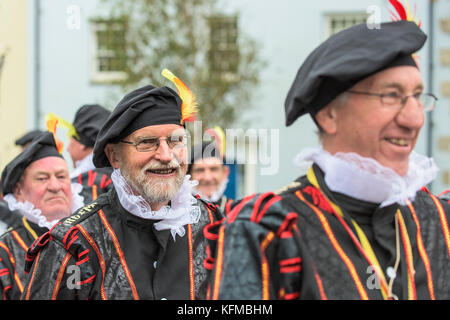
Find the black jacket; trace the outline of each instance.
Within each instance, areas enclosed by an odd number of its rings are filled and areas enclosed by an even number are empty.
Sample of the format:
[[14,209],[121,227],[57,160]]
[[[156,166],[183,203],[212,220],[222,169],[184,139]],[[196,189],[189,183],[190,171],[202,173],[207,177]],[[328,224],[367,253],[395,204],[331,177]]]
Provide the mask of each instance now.
[[[400,249],[400,262],[391,291],[400,299],[450,299],[450,235],[449,231],[450,205],[447,201],[437,198],[424,189],[418,192],[414,201],[405,206],[392,205],[384,208],[377,208],[367,220],[357,222],[365,232],[371,230],[367,237],[382,270],[377,274],[374,261],[368,250],[364,250],[362,237],[352,219],[326,186],[320,169],[315,164],[306,176],[301,177],[282,190],[249,196],[240,201],[227,216],[223,223],[216,223],[205,228],[205,236],[210,239],[207,259],[205,263],[210,271],[211,299],[384,299],[382,290],[388,288],[388,283],[381,281],[381,272],[386,276],[387,267],[394,266],[396,259],[396,247]],[[400,223],[395,229],[395,215]],[[396,241],[396,230],[399,230],[399,241]]]
[[157,231],[154,227],[155,221],[142,219],[127,212],[120,204],[114,187],[109,192],[101,195],[93,202],[80,209],[70,217],[63,220],[49,232],[42,236],[28,252],[26,270],[29,274],[29,281],[26,286],[22,298],[28,299],[195,299],[205,298],[207,289],[206,271],[202,263],[205,257],[206,240],[202,235],[203,226],[222,218],[221,213],[212,205],[197,199],[202,214],[198,223],[185,226],[186,234],[182,237],[176,236],[175,242],[169,230]]
[[71,182],[81,184],[83,188],[80,194],[84,199],[84,203],[87,204],[96,199],[100,194],[108,192],[112,185],[111,177],[112,169],[113,168],[108,167],[104,168],[99,168],[85,172],[80,174],[76,177],[72,178]]
[[26,280],[26,275],[24,272],[25,259],[26,253],[29,247],[37,238],[49,230],[46,228],[42,228],[22,217],[16,220],[0,238],[0,289],[1,299],[6,300],[16,300],[20,299]]

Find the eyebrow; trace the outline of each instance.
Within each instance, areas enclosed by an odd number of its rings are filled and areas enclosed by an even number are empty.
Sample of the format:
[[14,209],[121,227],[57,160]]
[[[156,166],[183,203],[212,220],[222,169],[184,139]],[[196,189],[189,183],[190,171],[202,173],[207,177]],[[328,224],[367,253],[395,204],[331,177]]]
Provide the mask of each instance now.
[[135,141],[149,139],[153,139],[157,138],[156,139],[160,137],[156,136],[149,136],[145,135],[147,136],[139,136],[134,138]]
[[[50,175],[54,172],[42,171],[38,171],[33,175],[37,176],[42,175]],[[61,169],[59,170],[55,172],[54,171],[55,175],[63,174],[62,173],[66,174],[67,173],[65,169]]]
[[[403,91],[404,87],[399,83],[395,82],[389,82],[382,85],[381,84],[381,89],[391,88],[395,88],[401,91]],[[423,83],[419,83],[414,89],[415,90],[424,90],[424,86]]]

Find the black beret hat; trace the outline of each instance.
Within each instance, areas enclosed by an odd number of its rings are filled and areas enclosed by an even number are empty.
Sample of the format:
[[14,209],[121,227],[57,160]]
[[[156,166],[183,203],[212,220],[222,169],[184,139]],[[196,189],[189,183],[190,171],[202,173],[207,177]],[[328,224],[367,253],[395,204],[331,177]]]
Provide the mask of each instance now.
[[391,66],[398,65],[410,65],[414,63],[411,55],[423,47],[427,37],[415,22],[404,21],[381,23],[379,29],[369,29],[366,24],[360,24],[344,30],[332,36],[324,42],[311,53],[300,68],[285,100],[286,126],[291,125],[296,119],[304,114],[309,113],[313,116],[341,93],[347,90],[357,83],[365,78]]
[[45,132],[41,130],[34,130],[27,132],[27,133],[15,141],[15,145],[20,146],[24,146],[35,138]]
[[220,159],[223,163],[224,161],[225,163],[224,158],[219,149],[214,141],[210,142],[204,141],[203,142],[195,145],[191,148],[190,157],[190,164],[188,167],[188,171],[186,172],[190,173],[192,166],[197,160],[205,158],[211,158],[211,157]]
[[108,143],[116,143],[135,131],[144,127],[161,124],[177,124],[181,126],[181,109],[182,101],[178,94],[170,88],[165,86],[159,88],[148,85],[128,93],[119,103],[113,111],[99,133],[94,147],[93,158],[94,165],[99,168],[112,166],[103,150]]
[[87,104],[79,108],[74,118],[73,125],[79,138],[73,137],[76,139],[82,144],[88,147],[94,147],[97,136],[100,129],[106,121],[111,113],[110,111],[103,107],[99,105],[95,104]]
[[63,158],[61,154],[58,152],[54,138],[52,133],[48,132],[44,132],[33,140],[29,145],[6,166],[3,171],[1,177],[1,181],[3,192],[5,195],[13,192],[16,184],[20,179],[27,167],[32,163],[43,158],[50,157],[58,157]]

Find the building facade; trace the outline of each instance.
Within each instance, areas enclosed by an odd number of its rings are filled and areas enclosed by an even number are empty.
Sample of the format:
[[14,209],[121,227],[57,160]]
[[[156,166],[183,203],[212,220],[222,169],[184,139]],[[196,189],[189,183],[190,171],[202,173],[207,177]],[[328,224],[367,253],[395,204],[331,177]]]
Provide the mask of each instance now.
[[[16,151],[12,141],[27,130],[45,127],[45,115],[52,112],[70,121],[79,107],[86,103],[98,103],[112,110],[124,93],[113,81],[124,76],[120,71],[121,57],[109,48],[121,45],[122,31],[120,21],[107,22],[103,19],[107,12],[100,0],[4,0],[0,5],[0,15],[9,19],[0,19],[0,59],[6,54],[0,76],[0,149],[0,165],[4,166]],[[236,173],[238,196],[278,189],[305,172],[293,165],[293,159],[304,147],[315,147],[319,144],[314,123],[308,116],[300,118],[289,128],[285,127],[284,100],[299,67],[313,49],[333,33],[356,23],[390,21],[387,0],[345,0],[339,1],[323,0],[314,2],[283,0],[273,1],[247,0],[223,0],[220,6],[225,16],[236,17],[239,31],[256,40],[265,66],[260,74],[260,86],[254,90],[251,106],[242,105],[242,121],[229,130],[247,137],[247,141],[258,141],[256,150],[249,143],[237,153],[243,157],[241,168]],[[431,38],[420,52],[421,70],[427,91],[435,93],[439,99],[436,110],[428,118],[416,147],[417,152],[433,156],[441,170],[432,187],[435,193],[450,187],[450,72],[450,2],[446,0],[416,0],[418,16],[422,22],[422,28]],[[104,23],[114,23],[113,31],[105,32]],[[237,42],[246,39],[237,34]],[[7,32],[14,29],[14,35]]]
[[27,93],[29,89],[28,58],[29,60],[28,42],[30,36],[27,29],[27,23],[29,7],[29,0],[5,0],[0,3],[0,125],[0,167],[2,168],[20,151],[14,144],[14,140],[26,131],[28,127],[27,119],[30,119],[27,111],[28,103],[28,98]]

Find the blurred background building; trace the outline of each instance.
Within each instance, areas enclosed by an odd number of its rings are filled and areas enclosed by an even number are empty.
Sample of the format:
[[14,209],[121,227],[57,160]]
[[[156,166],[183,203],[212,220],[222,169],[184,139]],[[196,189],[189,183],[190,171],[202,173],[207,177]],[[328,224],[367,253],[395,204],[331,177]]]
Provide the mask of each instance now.
[[[124,65],[124,43],[127,37],[126,23],[119,19],[111,19],[109,2],[104,0],[1,0],[0,5],[0,168],[6,165],[20,150],[14,146],[14,140],[30,129],[45,129],[45,115],[52,112],[72,122],[76,110],[85,103],[98,103],[112,110],[127,90],[118,83],[127,77]],[[315,126],[309,117],[300,118],[289,129],[284,126],[284,99],[299,67],[310,52],[320,43],[335,32],[357,23],[384,21],[390,21],[387,0],[296,1],[222,0],[218,2],[219,11],[207,21],[210,51],[203,58],[220,71],[231,75],[236,66],[226,62],[228,57],[238,54],[236,47],[242,33],[257,43],[258,55],[264,63],[258,72],[258,84],[252,88],[249,98],[241,105],[237,102],[238,115],[235,121],[223,129],[243,129],[243,134],[262,133],[256,140],[260,143],[267,142],[266,152],[257,152],[256,161],[248,161],[240,166],[235,166],[229,195],[236,197],[251,193],[279,189],[303,173],[302,169],[297,168],[291,163],[301,148],[318,146]],[[416,148],[416,152],[433,156],[441,170],[438,177],[432,185],[432,189],[436,194],[450,186],[450,0],[417,0],[408,2],[416,8],[423,29],[429,36],[429,41],[419,53],[422,72],[427,91],[434,93],[439,99],[436,109],[428,118]],[[161,65],[154,72],[157,76],[166,65]],[[248,152],[252,150],[238,150],[237,155]]]

